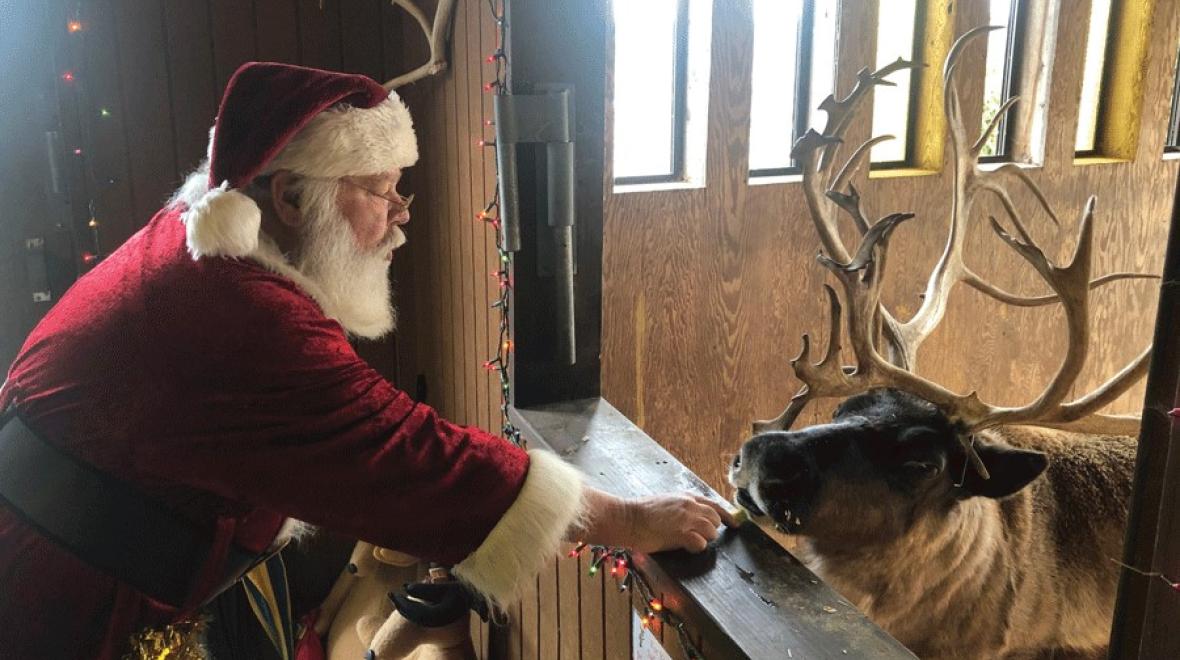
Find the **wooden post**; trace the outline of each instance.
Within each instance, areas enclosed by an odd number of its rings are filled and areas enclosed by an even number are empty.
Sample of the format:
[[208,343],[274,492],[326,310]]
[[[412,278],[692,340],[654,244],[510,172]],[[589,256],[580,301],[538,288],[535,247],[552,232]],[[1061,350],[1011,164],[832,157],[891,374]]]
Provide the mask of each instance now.
[[[1180,368],[1180,180],[1178,176],[1156,322],[1152,361],[1148,377],[1123,563],[1145,571],[1159,571],[1180,580],[1180,464],[1180,435],[1176,421],[1167,414],[1176,407]],[[1180,595],[1161,581],[1124,569],[1121,576],[1110,645],[1110,658],[1145,658],[1180,657],[1180,639],[1168,632],[1180,618]]]

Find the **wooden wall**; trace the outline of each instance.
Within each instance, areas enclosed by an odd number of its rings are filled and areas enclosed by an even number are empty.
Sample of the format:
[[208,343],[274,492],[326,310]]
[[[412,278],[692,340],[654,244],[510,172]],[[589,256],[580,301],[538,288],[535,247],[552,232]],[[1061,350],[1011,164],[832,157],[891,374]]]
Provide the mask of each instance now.
[[[77,252],[88,247],[89,201],[100,224],[101,251],[110,252],[146,223],[204,155],[220,96],[231,73],[249,59],[280,61],[361,73],[383,81],[403,71],[404,13],[383,0],[63,0],[54,0],[3,11],[5,109],[0,121],[3,214],[0,218],[0,255],[5,276],[0,285],[4,321],[0,324],[0,366],[6,368],[29,330],[50,306],[31,302],[22,251],[25,236],[52,236],[71,229],[80,240]],[[61,131],[70,208],[58,209],[51,200],[44,130]],[[393,342],[366,347],[366,354],[392,377],[396,368]],[[71,259],[67,245],[56,245],[55,259]],[[83,30],[67,34],[67,20],[80,19]],[[74,71],[74,83],[65,83],[59,76],[65,69]],[[81,156],[70,155],[74,146],[85,147]],[[67,227],[53,227],[60,218]]]
[[[43,131],[59,127],[66,145],[86,144],[90,168],[75,160],[67,170],[72,208],[64,211],[80,235],[86,236],[87,201],[93,199],[107,253],[144,225],[204,155],[220,96],[231,73],[246,60],[273,60],[359,73],[383,82],[426,61],[427,42],[415,22],[387,0],[63,0],[26,4],[12,11],[0,0],[0,73],[5,93],[0,98],[0,199],[5,205],[0,221],[0,366],[6,369],[28,332],[49,307],[30,303],[23,254],[23,237],[53,232]],[[397,339],[359,344],[361,355],[413,396],[418,396],[453,420],[497,431],[500,426],[498,381],[480,366],[494,352],[499,320],[488,308],[498,290],[490,275],[498,260],[491,231],[473,218],[495,188],[492,150],[475,148],[492,103],[480,86],[490,72],[482,57],[495,49],[495,26],[484,1],[460,0],[456,9],[451,69],[400,91],[415,118],[422,159],[406,173],[403,193],[416,192],[408,246],[396,254],[394,276],[401,318]],[[67,36],[66,23],[76,8],[85,30]],[[73,68],[76,83],[66,88],[57,77],[64,68]],[[477,628],[477,645],[487,651],[487,626]],[[538,636],[536,623],[516,641]],[[431,15],[436,2],[418,2]],[[96,112],[103,106],[112,112],[106,119]]]
[[[494,231],[476,218],[495,192],[494,150],[476,145],[483,136],[490,137],[493,129],[483,124],[493,116],[491,95],[483,93],[482,84],[494,77],[494,66],[485,62],[486,55],[497,50],[495,23],[485,1],[459,0],[456,4],[449,69],[435,77],[422,80],[401,91],[414,116],[420,155],[418,164],[406,172],[404,191],[416,193],[411,222],[407,229],[409,244],[394,256],[395,293],[399,311],[399,386],[434,406],[447,418],[498,432],[501,427],[499,377],[482,369],[483,362],[494,356],[499,334],[499,314],[489,307],[499,296],[497,280],[490,274],[499,268]],[[401,67],[408,69],[426,60],[427,46],[415,23],[403,22],[399,36],[406,50]],[[418,3],[431,15],[436,1]]]
[[[749,432],[751,420],[775,416],[798,387],[788,366],[805,331],[825,342],[826,325],[821,286],[826,274],[813,258],[819,245],[798,183],[749,184],[747,173],[751,59],[750,2],[714,2],[706,180],[704,188],[607,194],[603,273],[603,395],[714,487],[725,491],[724,465]],[[1079,211],[1088,193],[1098,194],[1095,275],[1120,270],[1159,273],[1177,161],[1162,159],[1180,22],[1180,5],[1156,1],[1144,75],[1142,126],[1133,162],[1075,164],[1073,149],[1089,0],[1062,2],[1049,101],[1049,132],[1045,164],[1029,171],[1064,217],[1062,230],[1055,230],[1044,215],[1032,216],[1032,232],[1047,248],[1072,249]],[[1022,403],[1048,382],[1063,352],[1063,322],[1057,309],[1007,309],[965,287],[958,288],[944,323],[919,353],[919,370],[958,391],[978,389],[985,400],[1006,404]],[[916,309],[926,276],[942,248],[950,203],[950,170],[946,165],[936,174],[855,180],[870,216],[879,217],[892,211],[914,211],[918,217],[895,233],[884,301],[904,319]],[[1089,388],[1113,373],[1150,342],[1158,285],[1122,281],[1095,293],[1091,356],[1081,384]],[[875,65],[875,14],[885,1],[846,0],[839,30],[838,88],[846,93],[860,67]],[[1025,265],[977,221],[970,233],[966,259],[996,283],[1025,294],[1042,291]],[[984,48],[981,40],[963,59],[960,78],[969,127],[980,125]],[[933,4],[956,11],[956,34],[987,21],[985,0]],[[868,137],[871,108],[866,104],[845,139],[855,145]],[[1138,411],[1142,385],[1113,404],[1116,412]],[[803,415],[800,425],[824,419],[834,404],[823,401]],[[1002,209],[990,201],[976,207],[977,217],[1002,216]],[[929,62],[925,75],[939,75],[942,62]],[[1032,210],[1028,194],[1019,195],[1017,205]]]
[[[84,146],[84,156],[64,160],[70,206],[64,211],[85,246],[91,199],[104,253],[112,251],[145,224],[205,154],[209,133],[224,86],[237,66],[249,60],[280,61],[364,74],[382,82],[425,62],[428,44],[414,20],[387,0],[209,0],[177,2],[162,0],[56,0],[4,13],[2,84],[27,94],[3,94],[0,194],[7,206],[0,218],[1,300],[5,311],[0,329],[0,365],[7,366],[27,333],[49,306],[30,304],[22,250],[24,237],[52,232],[53,212],[43,131],[58,128],[67,149]],[[394,275],[400,312],[400,353],[392,340],[357,347],[375,366],[454,420],[496,430],[500,425],[498,381],[480,366],[493,353],[498,335],[498,316],[488,309],[499,290],[491,276],[498,259],[491,230],[473,219],[494,190],[494,154],[475,145],[491,115],[491,100],[480,88],[492,69],[482,59],[495,49],[495,25],[484,1],[462,0],[455,11],[451,70],[400,90],[417,122],[421,160],[405,174],[404,191],[417,193],[407,247],[396,255]],[[66,22],[75,17],[82,21],[83,31],[67,35]],[[59,73],[72,69],[74,83],[61,82]],[[420,3],[429,15],[435,2]]]
[[[401,387],[413,394],[424,379],[426,400],[452,420],[497,431],[501,425],[498,377],[481,369],[482,362],[492,356],[498,340],[499,315],[488,307],[499,296],[497,281],[489,275],[499,266],[493,231],[474,218],[491,197],[495,187],[494,151],[474,144],[493,130],[483,124],[493,117],[492,98],[481,89],[496,73],[483,59],[497,47],[495,22],[485,0],[458,0],[449,69],[437,77],[416,83],[402,94],[413,112],[419,140],[420,162],[406,173],[406,191],[416,193],[408,245],[395,255],[395,275],[399,312],[399,373]],[[481,657],[563,660],[631,657],[632,619],[629,593],[620,594],[604,571],[590,578],[588,558],[557,557],[540,575],[536,585],[510,613],[507,627],[479,626],[477,642]],[[401,27],[406,41],[408,63],[415,63],[426,51],[412,24]],[[429,13],[437,3],[429,1],[420,4]]]

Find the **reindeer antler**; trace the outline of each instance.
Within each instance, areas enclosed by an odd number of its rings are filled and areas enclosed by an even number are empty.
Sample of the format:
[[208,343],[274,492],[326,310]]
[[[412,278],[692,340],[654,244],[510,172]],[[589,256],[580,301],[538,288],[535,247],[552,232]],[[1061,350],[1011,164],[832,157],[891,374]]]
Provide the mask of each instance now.
[[[838,279],[849,307],[847,323],[855,364],[847,367],[839,362],[842,307],[834,290],[825,285],[829,300],[830,325],[828,350],[818,364],[810,362],[810,338],[804,334],[802,351],[790,364],[803,386],[778,418],[754,423],[754,432],[789,428],[811,398],[846,397],[878,387],[895,387],[933,402],[964,427],[964,447],[980,474],[988,474],[967,439],[972,432],[1000,425],[1023,424],[1121,434],[1134,433],[1140,420],[1133,417],[1095,415],[1146,373],[1150,348],[1093,392],[1067,404],[1063,401],[1081,373],[1088,350],[1090,290],[1113,281],[1154,276],[1120,272],[1091,280],[1094,197],[1088,201],[1082,215],[1078,244],[1068,266],[1055,265],[1033,240],[1005,185],[1016,182],[1029,190],[1052,221],[1060,225],[1056,211],[1028,174],[1012,163],[987,171],[978,168],[982,149],[1004,113],[1018,100],[1014,97],[1004,103],[975,141],[969,141],[954,80],[958,62],[967,43],[998,27],[982,26],[963,34],[952,47],[943,70],[944,110],[948,121],[954,169],[950,225],[946,245],[929,278],[921,307],[907,322],[899,323],[879,301],[888,239],[894,228],[914,214],[892,214],[871,225],[865,220],[851,177],[866,164],[871,147],[893,136],[874,137],[856,148],[836,174],[832,176],[833,157],[858,104],[873,85],[889,84],[884,76],[914,65],[901,59],[871,74],[862,69],[852,92],[839,102],[831,95],[819,106],[829,114],[824,133],[811,130],[797,141],[791,153],[802,168],[805,197],[823,249],[817,259]],[[1061,303],[1066,311],[1068,349],[1054,378],[1032,402],[1020,407],[999,407],[983,403],[974,392],[962,396],[914,373],[918,348],[943,319],[952,288],[960,281],[1001,302],[1024,307]],[[1025,297],[1010,293],[981,278],[962,260],[965,237],[976,196],[986,191],[1001,201],[1016,236],[991,217],[991,226],[1001,240],[1027,261],[1052,289],[1051,295]],[[862,243],[851,254],[840,238],[833,206],[847,213],[862,236]]]
[[430,52],[428,61],[415,69],[390,80],[382,85],[388,90],[393,90],[418,80],[441,72],[447,68],[446,47],[451,34],[452,18],[455,0],[439,0],[432,22],[428,21],[423,11],[414,4],[413,0],[391,0],[392,5],[401,7],[415,19],[428,41]]

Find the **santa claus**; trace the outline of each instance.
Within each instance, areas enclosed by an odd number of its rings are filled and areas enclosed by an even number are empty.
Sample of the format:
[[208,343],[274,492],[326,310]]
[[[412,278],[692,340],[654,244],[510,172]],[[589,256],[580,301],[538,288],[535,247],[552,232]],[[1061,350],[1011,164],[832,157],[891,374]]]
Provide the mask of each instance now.
[[368,78],[273,63],[250,63],[238,70],[227,86],[211,136],[207,162],[148,224],[70,289],[28,337],[0,393],[0,652],[11,658],[119,658],[146,635],[166,643],[194,629],[193,613],[276,547],[299,520],[453,567],[453,573],[495,605],[511,602],[567,538],[651,551],[679,547],[701,551],[727,515],[718,505],[684,494],[627,502],[582,485],[577,472],[550,452],[522,450],[482,430],[454,425],[397,389],[356,356],[348,337],[380,337],[394,328],[387,270],[394,250],[404,243],[411,199],[396,192],[401,172],[418,158],[410,114],[399,99]]

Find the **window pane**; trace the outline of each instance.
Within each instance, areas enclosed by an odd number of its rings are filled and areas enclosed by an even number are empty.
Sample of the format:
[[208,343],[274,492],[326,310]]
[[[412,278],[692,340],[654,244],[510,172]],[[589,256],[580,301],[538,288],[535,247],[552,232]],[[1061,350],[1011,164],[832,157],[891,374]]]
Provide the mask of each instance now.
[[613,4],[615,34],[614,97],[614,177],[619,178],[643,176],[673,176],[675,134],[676,70],[676,45],[678,0],[616,0]]
[[754,42],[749,169],[757,174],[780,173],[794,165],[790,158],[790,148],[801,133],[823,121],[822,113],[817,113],[816,107],[833,89],[835,70],[835,31],[840,0],[753,0]]
[[826,120],[826,113],[818,111],[817,107],[822,100],[833,93],[836,68],[836,29],[840,0],[815,0],[814,36],[812,42],[812,58],[810,96],[807,109],[809,119],[807,125],[821,131]]
[[756,170],[785,168],[791,165],[789,155],[794,136],[796,88],[798,80],[797,60],[799,27],[803,6],[803,0],[753,0],[753,59],[749,169]]
[[1107,38],[1112,0],[1092,0],[1089,28],[1087,37],[1079,115],[1075,145],[1077,151],[1093,151],[1096,147],[1096,134],[1101,92],[1101,85],[1105,59]]
[[[1006,75],[1011,41],[1014,37],[1015,26],[1011,20],[1013,16],[1012,8],[1013,0],[990,0],[989,25],[1007,26],[1006,29],[992,31],[988,35],[981,130],[987,126],[1003,102],[1009,97],[1008,80]],[[1005,151],[1000,141],[1005,127],[1004,122],[993,133],[984,146],[981,155],[985,157],[1003,155]]]
[[1180,113],[1180,53],[1178,53],[1175,72],[1174,71],[1175,78],[1173,82],[1172,101],[1167,135],[1165,147],[1167,151],[1177,151],[1180,146]]
[[[912,78],[911,70],[904,70],[893,74],[889,78],[896,86],[876,86],[874,92],[873,122],[872,131],[874,136],[893,135],[896,139],[883,142],[872,148],[871,162],[901,162],[906,159]],[[913,60],[916,14],[916,0],[890,0],[887,11],[883,5],[878,17],[877,52],[876,65],[879,69],[900,57],[909,60]]]

